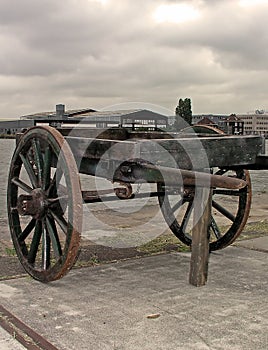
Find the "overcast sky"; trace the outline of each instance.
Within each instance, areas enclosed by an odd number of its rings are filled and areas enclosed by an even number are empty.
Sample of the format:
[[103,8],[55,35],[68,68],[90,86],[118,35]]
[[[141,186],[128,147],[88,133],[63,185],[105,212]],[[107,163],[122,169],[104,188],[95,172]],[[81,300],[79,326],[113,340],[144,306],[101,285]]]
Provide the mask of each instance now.
[[267,93],[268,79],[268,0],[190,0],[186,1],[140,0],[0,0],[0,118],[15,117],[36,112],[54,110],[56,103],[64,103],[68,109],[89,107],[97,109],[144,107],[157,110],[163,107],[173,113],[179,98],[191,97],[193,113],[241,113],[258,109],[268,109]]

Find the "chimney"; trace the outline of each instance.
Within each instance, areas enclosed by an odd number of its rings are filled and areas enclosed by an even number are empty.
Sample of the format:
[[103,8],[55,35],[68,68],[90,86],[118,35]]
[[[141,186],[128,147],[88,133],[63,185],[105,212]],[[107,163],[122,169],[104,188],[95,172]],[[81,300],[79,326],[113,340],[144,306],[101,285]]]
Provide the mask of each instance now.
[[61,104],[57,104],[56,107],[56,117],[59,118],[64,118],[65,110],[65,105]]

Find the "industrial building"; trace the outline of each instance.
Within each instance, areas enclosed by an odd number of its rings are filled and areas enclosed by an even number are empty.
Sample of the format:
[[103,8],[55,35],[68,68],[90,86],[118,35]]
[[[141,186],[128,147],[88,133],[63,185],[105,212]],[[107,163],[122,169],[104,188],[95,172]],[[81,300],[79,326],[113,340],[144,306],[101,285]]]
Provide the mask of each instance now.
[[247,134],[251,134],[262,135],[267,138],[268,138],[268,113],[262,110],[257,110],[253,113],[241,114],[237,116],[244,122],[244,133]]
[[65,105],[59,104],[56,107],[55,111],[47,112],[42,112],[21,116],[19,120],[7,121],[0,121],[0,134],[14,134],[21,131],[21,130],[35,125],[44,124],[50,125],[54,127],[66,126],[75,124],[79,124],[79,126],[88,125],[99,128],[124,126],[132,129],[145,128],[148,130],[155,130],[165,128],[168,126],[168,117],[152,111],[144,109],[118,110],[114,111],[97,111],[91,108],[87,108],[72,110],[65,110]]
[[133,128],[140,128],[144,127],[155,130],[159,128],[166,128],[168,124],[168,117],[152,111],[144,109],[117,110],[113,111],[97,111],[90,108],[86,109],[66,110],[64,105],[61,104],[56,106],[55,112],[43,112],[21,117],[28,120],[34,120],[35,125],[42,123],[48,123],[48,124],[56,127],[61,125],[78,124],[81,126],[85,124],[90,125],[94,127],[103,128],[117,126],[121,126]]
[[[97,111],[91,108],[87,108],[72,110],[66,110],[64,104],[57,104],[55,110],[50,112],[43,112],[21,116],[19,120],[0,121],[0,134],[13,135],[22,130],[38,124],[44,123],[56,127],[75,123],[81,125],[85,124],[93,127],[102,128],[120,126],[131,128],[145,128],[148,130],[164,129],[173,124],[175,120],[175,116],[166,116],[149,110],[143,109],[118,110],[112,111]],[[213,125],[227,133],[232,134],[251,134],[262,135],[268,139],[268,113],[263,110],[256,110],[256,112],[236,115],[202,114],[192,116],[192,125],[198,124]]]
[[0,121],[0,135],[13,135],[22,130],[30,127],[34,125],[34,121],[32,120],[24,120],[20,119],[18,120]]

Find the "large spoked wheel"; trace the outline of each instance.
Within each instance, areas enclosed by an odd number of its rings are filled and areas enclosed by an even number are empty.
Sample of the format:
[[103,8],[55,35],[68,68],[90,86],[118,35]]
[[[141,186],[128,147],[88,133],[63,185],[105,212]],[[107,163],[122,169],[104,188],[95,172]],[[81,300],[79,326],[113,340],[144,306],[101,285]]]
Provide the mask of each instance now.
[[[247,221],[249,215],[252,195],[250,176],[248,171],[243,169],[233,170],[214,168],[210,171],[217,175],[233,177],[245,180],[247,182],[247,186],[239,190],[234,190],[214,188],[212,195],[212,207],[211,220],[209,229],[210,241],[210,251],[219,250],[231,244],[241,233]],[[195,188],[186,186],[177,188],[165,186],[159,183],[157,186],[159,194],[158,198],[163,215],[171,230],[181,241],[187,245],[191,245],[192,241],[191,233],[193,225],[193,215],[195,192]],[[201,130],[206,133],[206,126]],[[214,133],[218,133],[217,128]],[[210,126],[209,131],[213,129]]]
[[20,261],[26,271],[34,278],[40,281],[45,282],[59,279],[70,270],[76,260],[79,248],[80,236],[82,225],[82,197],[77,167],[72,152],[61,134],[53,128],[45,126],[30,128],[21,138],[14,153],[11,163],[9,175],[7,197],[9,224],[13,243]]

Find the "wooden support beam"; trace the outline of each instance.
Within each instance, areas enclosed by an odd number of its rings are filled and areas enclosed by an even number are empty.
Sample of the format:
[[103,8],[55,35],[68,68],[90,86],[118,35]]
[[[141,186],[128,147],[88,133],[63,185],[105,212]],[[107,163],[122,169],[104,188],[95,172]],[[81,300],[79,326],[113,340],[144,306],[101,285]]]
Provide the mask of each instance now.
[[211,189],[205,188],[196,188],[197,193],[196,196],[198,199],[194,206],[194,223],[196,223],[193,228],[192,237],[192,249],[190,267],[190,271],[189,280],[190,284],[198,287],[206,284],[208,273],[209,249],[209,228],[211,217],[211,213],[212,193]]

